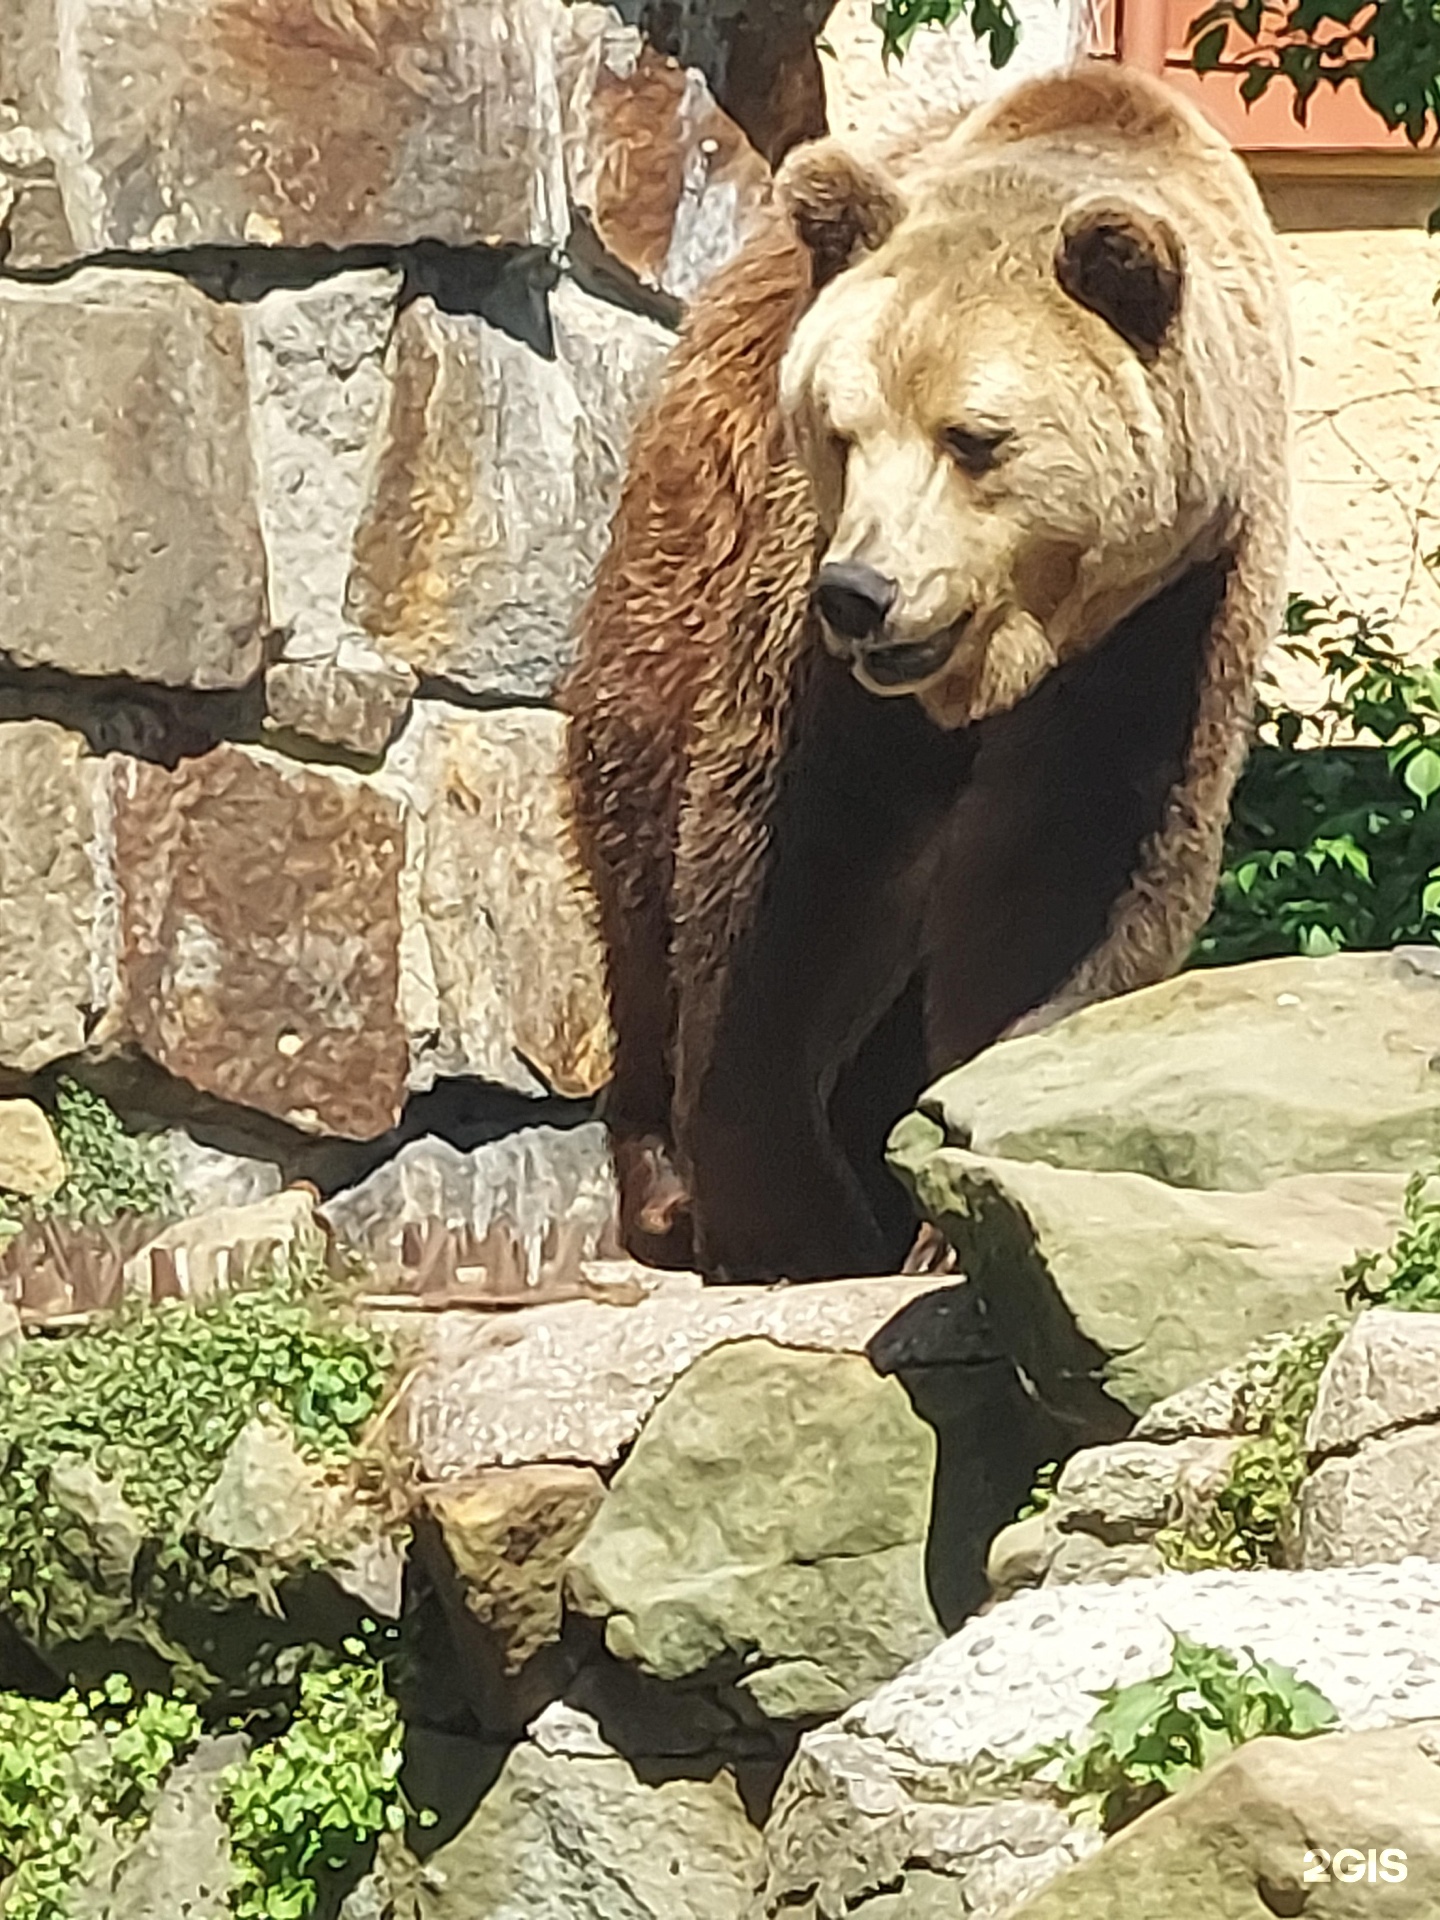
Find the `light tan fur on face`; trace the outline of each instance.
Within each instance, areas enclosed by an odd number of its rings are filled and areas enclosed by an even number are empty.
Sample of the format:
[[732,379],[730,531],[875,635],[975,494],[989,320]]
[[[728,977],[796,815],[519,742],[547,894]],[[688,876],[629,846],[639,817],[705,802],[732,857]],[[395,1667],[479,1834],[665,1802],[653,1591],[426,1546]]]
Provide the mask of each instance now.
[[[1247,392],[1241,369],[1254,341],[1227,342],[1235,305],[1216,275],[1257,264],[1224,260],[1225,195],[1207,209],[1176,208],[1153,149],[1108,139],[1090,158],[1069,133],[1060,152],[1007,126],[999,153],[982,120],[963,129],[908,184],[909,208],[884,245],[827,286],[798,325],[782,368],[782,399],[799,457],[810,476],[830,562],[863,562],[898,587],[884,637],[898,645],[950,635],[950,658],[918,682],[878,686],[857,659],[856,676],[876,694],[915,694],[941,724],[956,726],[1013,704],[1059,662],[1092,644],[1193,560],[1223,547],[1234,508],[1219,478],[1235,468],[1218,450],[1258,437],[1234,403]],[[1102,184],[1107,206],[1115,206],[1118,171],[1137,225],[1169,251],[1172,213],[1200,232],[1197,266],[1184,265],[1181,311],[1154,364],[1062,288],[1055,263],[1063,232],[1086,213]],[[945,448],[945,431],[1009,434],[990,472],[970,473]]]

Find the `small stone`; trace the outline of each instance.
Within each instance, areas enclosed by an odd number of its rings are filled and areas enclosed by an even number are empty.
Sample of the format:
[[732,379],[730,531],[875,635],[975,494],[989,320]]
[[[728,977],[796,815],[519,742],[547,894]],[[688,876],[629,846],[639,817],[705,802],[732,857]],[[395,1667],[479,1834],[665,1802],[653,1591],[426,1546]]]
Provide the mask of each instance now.
[[465,1587],[466,1606],[498,1636],[507,1672],[516,1672],[534,1652],[560,1636],[564,1564],[597,1512],[606,1490],[594,1468],[556,1464],[489,1471],[473,1480],[428,1491],[426,1499]]
[[67,1173],[64,1157],[45,1112],[29,1099],[0,1100],[0,1190],[30,1198],[48,1197],[64,1182]]

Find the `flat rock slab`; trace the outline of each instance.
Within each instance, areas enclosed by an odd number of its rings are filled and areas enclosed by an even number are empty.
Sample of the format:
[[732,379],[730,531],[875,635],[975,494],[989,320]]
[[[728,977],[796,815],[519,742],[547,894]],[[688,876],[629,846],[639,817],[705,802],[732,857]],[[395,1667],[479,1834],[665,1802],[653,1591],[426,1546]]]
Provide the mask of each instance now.
[[[1303,1740],[1263,1738],[1236,1750],[1175,1797],[1140,1817],[1098,1852],[1021,1908],[1015,1920],[1112,1920],[1112,1916],[1174,1913],[1188,1920],[1258,1920],[1266,1914],[1302,1913],[1316,1920],[1362,1920],[1379,1909],[1398,1920],[1430,1920],[1440,1871],[1440,1723],[1424,1723],[1369,1732],[1331,1734]],[[1306,1877],[1322,1845],[1326,1870],[1322,1878]]]
[[728,1344],[697,1359],[653,1412],[570,1563],[569,1592],[582,1611],[603,1619],[609,1651],[666,1680],[682,1680],[727,1663],[772,1720],[835,1712],[933,1646],[942,1634],[926,1592],[924,1558],[935,1472],[936,1438],[895,1379],[882,1379],[861,1354],[803,1352],[755,1338]]
[[1405,1176],[1400,1173],[1338,1173],[1280,1178],[1265,1191],[1219,1192],[1172,1186],[1138,1173],[1100,1172],[984,1157],[942,1144],[937,1124],[915,1115],[898,1130],[891,1157],[925,1215],[943,1227],[963,1269],[984,1294],[996,1334],[1049,1404],[1090,1422],[1103,1439],[1108,1401],[1133,1413],[1236,1362],[1259,1338],[1344,1309],[1342,1269],[1358,1252],[1388,1246],[1402,1217]]
[[6,563],[0,574],[0,648],[13,664],[208,688],[241,686],[259,671],[269,619],[265,552],[258,519],[241,314],[239,308],[217,304],[174,275],[91,269],[53,286],[0,282],[0,365],[5,368],[6,424],[0,443],[0,522],[5,525]]
[[1188,972],[1157,986],[1084,1010],[1044,1032],[1002,1043],[936,1084],[920,1105],[949,1143],[986,1156],[1097,1170],[1140,1172],[1177,1186],[1239,1191],[1261,1189],[1288,1175],[1321,1171],[1410,1172],[1440,1159],[1440,949],[1414,948],[1382,953],[1344,953],[1321,959],[1288,958]]
[[726,1343],[754,1337],[817,1352],[862,1354],[875,1334],[909,1303],[937,1290],[933,1280],[895,1277],[764,1288],[703,1286],[695,1277],[673,1276],[638,1304],[621,1306],[586,1300],[531,1307],[501,1317],[458,1311],[432,1316],[378,1315],[414,1344],[414,1373],[397,1415],[398,1431],[422,1481],[436,1483],[463,1478],[485,1468],[548,1461],[582,1462],[608,1471],[634,1440],[650,1413],[682,1373],[702,1355]]
[[1077,1585],[1019,1593],[967,1625],[889,1684],[830,1724],[806,1735],[781,1787],[766,1835],[769,1870],[765,1909],[807,1920],[843,1920],[889,1890],[898,1916],[955,1913],[998,1920],[1098,1845],[1098,1834],[1073,1827],[1059,1807],[1005,1792],[1003,1769],[1044,1743],[1076,1736],[1090,1723],[1101,1690],[1156,1676],[1171,1666],[1174,1633],[1285,1665],[1321,1690],[1336,1708],[1341,1729],[1361,1732],[1440,1716],[1440,1567],[1410,1561],[1404,1566],[1323,1571],[1175,1574],[1102,1587]]

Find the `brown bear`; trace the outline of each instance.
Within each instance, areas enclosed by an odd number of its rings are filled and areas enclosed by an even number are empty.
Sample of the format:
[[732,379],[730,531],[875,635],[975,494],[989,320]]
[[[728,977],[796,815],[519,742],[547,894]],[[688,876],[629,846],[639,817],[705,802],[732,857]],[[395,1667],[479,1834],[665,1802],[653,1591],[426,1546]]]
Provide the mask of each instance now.
[[599,904],[617,1046],[609,1106],[627,1244],[638,1256],[738,1279],[892,1271],[915,1232],[904,1196],[883,1165],[885,1134],[930,1079],[1017,1028],[1162,978],[1180,965],[1210,905],[1231,789],[1245,750],[1255,670],[1280,618],[1288,544],[1289,334],[1276,247],[1254,185],[1221,138],[1161,84],[1099,64],[1031,83],[881,168],[827,141],[796,150],[780,173],[772,219],[693,307],[659,399],[635,439],[627,482],[564,692],[574,828]]

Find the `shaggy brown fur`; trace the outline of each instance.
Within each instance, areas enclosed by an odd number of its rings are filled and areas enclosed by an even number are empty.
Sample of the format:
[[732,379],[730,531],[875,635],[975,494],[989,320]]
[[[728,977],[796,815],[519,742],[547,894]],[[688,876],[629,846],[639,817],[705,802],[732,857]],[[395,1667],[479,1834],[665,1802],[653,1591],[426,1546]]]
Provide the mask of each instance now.
[[[617,1044],[608,1112],[622,1192],[622,1233],[636,1256],[745,1279],[877,1271],[896,1265],[914,1229],[882,1162],[884,1134],[933,1074],[972,1055],[1018,1023],[1159,978],[1179,963],[1208,904],[1256,666],[1275,614],[1284,547],[1283,448],[1238,477],[1212,534],[1095,642],[1065,654],[1023,698],[951,713],[946,698],[876,698],[820,640],[809,594],[829,533],[780,411],[780,363],[817,292],[903,221],[903,191],[823,143],[791,157],[770,223],[696,303],[657,404],[637,435],[612,539],[583,622],[579,660],[563,692],[575,834],[599,902]],[[1156,89],[1110,72],[1030,85],[954,139],[1003,147],[1036,130],[1101,125],[1173,150],[1194,171],[1233,164]],[[1177,351],[1162,334],[1179,264],[1159,245],[1132,346],[1165,405]],[[1128,228],[1090,222],[1099,265],[1075,265],[1083,304],[1124,333],[1126,317],[1105,310],[1141,215]],[[943,149],[913,155],[915,176],[947,182],[954,165]],[[1242,231],[1238,247],[1264,286],[1268,240]],[[1261,421],[1283,420],[1283,399],[1271,394]]]

